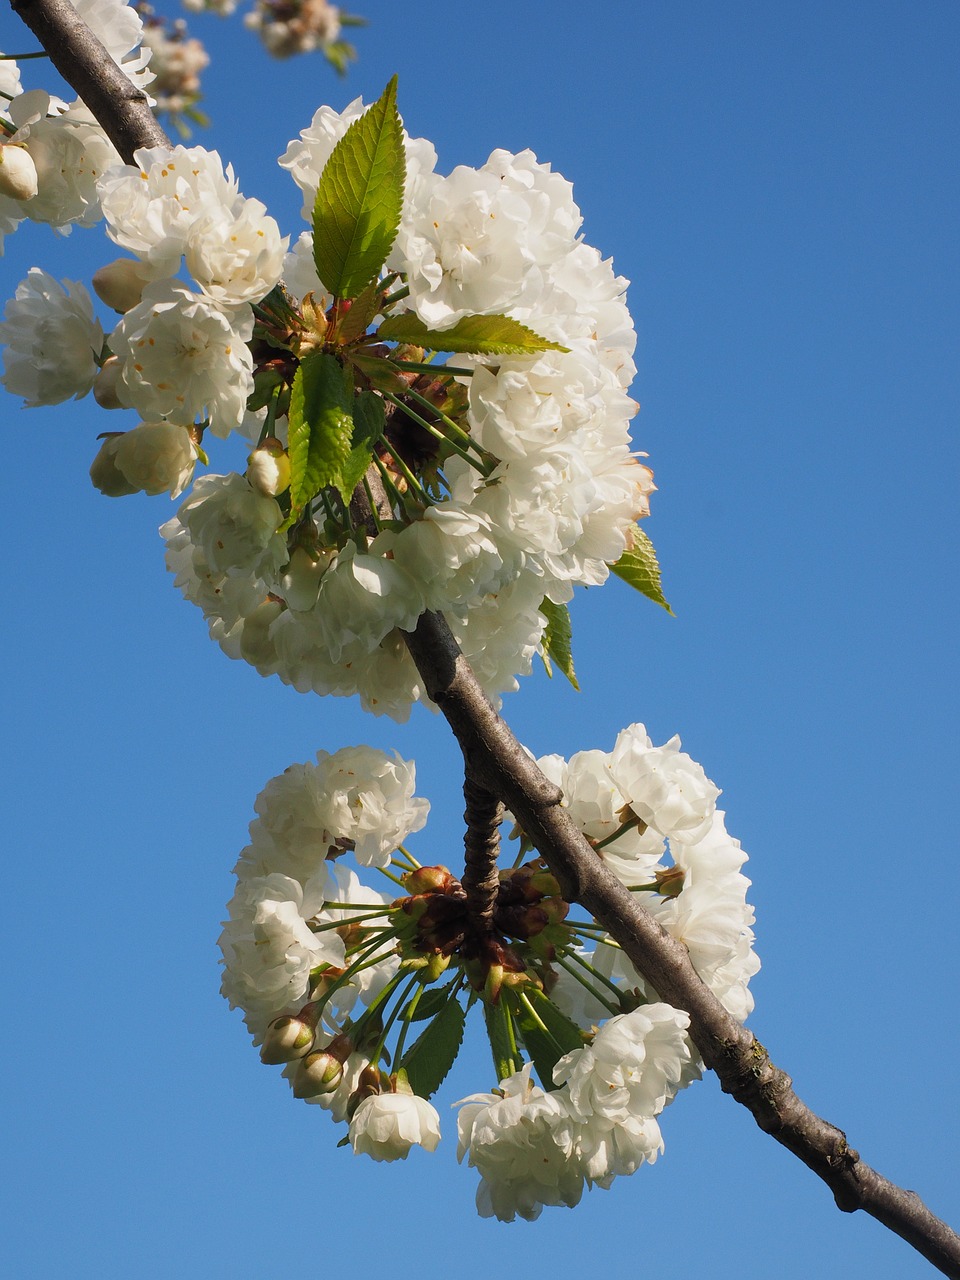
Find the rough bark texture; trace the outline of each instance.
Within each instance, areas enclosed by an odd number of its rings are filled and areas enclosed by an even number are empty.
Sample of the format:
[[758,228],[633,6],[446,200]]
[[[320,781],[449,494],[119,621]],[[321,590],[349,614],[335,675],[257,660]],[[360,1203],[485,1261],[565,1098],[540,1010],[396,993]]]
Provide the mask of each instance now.
[[[722,1007],[696,975],[685,948],[665,933],[603,864],[562,807],[559,790],[543,776],[483,694],[441,614],[427,613],[405,639],[429,694],[443,712],[463,752],[466,775],[484,809],[500,800],[509,807],[559,880],[565,899],[581,903],[608,931],[663,999],[690,1014],[691,1033],[706,1064],[717,1073],[723,1089],[751,1111],[758,1125],[810,1167],[831,1188],[839,1208],[848,1213],[861,1208],[907,1241],[946,1275],[960,1280],[960,1237],[930,1212],[916,1194],[898,1187],[862,1162],[842,1131],[813,1114],[793,1092],[791,1078],[772,1063],[764,1047]],[[138,90],[134,89],[64,0],[11,0],[12,6],[43,44],[57,69],[93,111],[126,161],[137,148],[168,142]],[[480,875],[480,864],[489,861],[489,848],[478,856],[477,895],[484,896],[489,875]]]
[[497,861],[500,845],[499,828],[503,814],[503,804],[496,795],[477,783],[468,771],[464,783],[465,811],[465,868],[462,882],[466,892],[472,928],[475,932],[488,933],[493,930],[493,918],[499,885]]
[[145,97],[118,68],[100,42],[79,18],[67,0],[11,0],[11,7],[37,37],[56,69],[91,110],[126,163],[133,163],[133,152],[139,148],[169,144],[169,139],[154,117]]

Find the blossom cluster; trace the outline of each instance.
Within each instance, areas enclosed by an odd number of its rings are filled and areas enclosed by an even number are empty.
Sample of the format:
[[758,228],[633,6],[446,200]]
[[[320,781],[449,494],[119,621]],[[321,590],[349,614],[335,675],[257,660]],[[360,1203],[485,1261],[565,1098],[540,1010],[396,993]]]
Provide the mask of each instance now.
[[[457,354],[446,364],[409,345],[376,343],[377,329],[343,337],[347,314],[319,278],[311,228],[291,249],[261,202],[242,197],[231,169],[202,148],[156,148],[138,151],[135,166],[114,165],[96,179],[96,207],[112,240],[130,255],[105,265],[94,277],[95,290],[122,317],[106,338],[82,284],[59,285],[37,269],[20,285],[2,323],[7,387],[39,405],[93,392],[103,407],[136,409],[143,423],[124,435],[109,433],[92,475],[111,497],[135,491],[182,493],[203,453],[202,437],[239,432],[258,445],[246,474],[203,475],[163,531],[176,584],[205,614],[213,637],[227,653],[304,691],[360,696],[366,708],[402,719],[424,691],[400,637],[428,609],[442,610],[486,691],[495,698],[531,669],[553,611],[566,605],[576,585],[599,585],[638,535],[636,521],[648,512],[652,475],[633,452],[629,434],[635,332],[623,298],[626,283],[580,235],[581,217],[568,182],[528,152],[494,151],[484,166],[438,175],[433,145],[403,135],[406,181],[400,217],[373,312],[417,319],[437,349],[465,318],[502,317],[533,340],[517,354]],[[336,493],[322,492],[303,511],[291,511],[286,433],[298,369],[309,354],[324,351],[377,407],[386,424],[371,458],[386,496],[360,523]],[[365,110],[359,99],[339,113],[324,107],[279,161],[299,185],[310,218],[326,164]]]
[[[662,1002],[597,924],[570,919],[554,879],[539,860],[502,869],[492,932],[478,936],[460,881],[442,866],[422,867],[403,843],[426,823],[428,804],[415,797],[413,765],[359,746],[289,769],[261,792],[221,940],[225,995],[243,1014],[266,1063],[281,1064],[295,1095],[328,1111],[336,1123],[348,1122],[352,1148],[381,1160],[403,1158],[415,1144],[432,1151],[440,1139],[440,1118],[429,1101],[459,1050],[464,1012],[481,1003],[497,1072],[497,1087],[459,1102],[458,1151],[481,1175],[476,1205],[483,1216],[535,1218],[544,1205],[575,1205],[586,1187],[603,1187],[655,1160],[664,1149],[658,1117],[681,1089],[699,1076],[701,1065],[689,1038],[687,1015]],[[724,830],[717,789],[674,740],[655,748],[640,724],[622,731],[612,752],[589,751],[539,762],[561,786],[566,806],[606,864],[689,950],[695,969],[740,1020],[751,1006],[747,983],[757,968],[740,846]],[[438,1025],[426,1031],[436,1063],[425,1076],[416,1049],[402,1050],[421,1001]],[[392,879],[392,893],[371,889],[347,863]],[[386,1042],[393,1027],[403,1028],[390,1058]],[[397,876],[407,896],[396,897]]]

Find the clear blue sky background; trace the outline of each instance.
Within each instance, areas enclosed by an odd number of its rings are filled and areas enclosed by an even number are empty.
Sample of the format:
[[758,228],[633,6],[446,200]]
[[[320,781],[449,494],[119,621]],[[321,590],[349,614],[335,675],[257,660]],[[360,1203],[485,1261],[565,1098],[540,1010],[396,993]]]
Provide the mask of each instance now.
[[[365,4],[358,65],[341,83],[320,59],[271,64],[237,22],[195,21],[216,59],[205,81],[213,128],[194,140],[219,149],[289,232],[298,231],[299,192],[273,162],[321,103],[375,98],[395,70],[408,129],[436,140],[443,168],[483,162],[492,148],[531,149],[574,181],[588,237],[626,274],[640,337],[636,433],[660,484],[651,522],[676,620],[615,583],[574,603],[580,695],[536,675],[506,705],[516,732],[538,753],[610,745],[623,723],[643,719],[658,743],[675,732],[723,789],[729,827],[748,849],[762,965],[752,1026],[808,1102],[841,1127],[869,1161],[960,1224],[958,1082],[957,596],[958,82],[960,10],[952,0],[783,3],[651,0],[602,4]],[[870,1219],[839,1215],[824,1187],[709,1081],[689,1090],[663,1118],[667,1150],[659,1164],[531,1225],[482,1222],[473,1214],[474,1173],[455,1167],[453,1113],[438,1153],[384,1168],[335,1149],[327,1117],[294,1102],[219,996],[216,938],[256,791],[289,763],[360,740],[415,756],[435,817],[415,846],[425,861],[457,859],[461,785],[445,724],[421,710],[406,727],[364,717],[356,704],[303,697],[222,656],[164,573],[156,528],[171,510],[166,499],[103,500],[86,479],[103,415],[86,403],[31,411],[4,407],[8,476],[2,519],[7,571],[3,630],[7,899],[0,936],[7,1045],[1,1067],[8,1190],[0,1259],[18,1280],[120,1276],[254,1280],[279,1274],[512,1275],[694,1277],[926,1277],[930,1267]],[[114,254],[96,230],[61,239],[28,226],[11,239],[0,269],[4,298],[33,263],[77,279]],[[441,1103],[494,1083],[482,1045],[474,1044]],[[34,48],[10,15],[0,17],[3,49]]]

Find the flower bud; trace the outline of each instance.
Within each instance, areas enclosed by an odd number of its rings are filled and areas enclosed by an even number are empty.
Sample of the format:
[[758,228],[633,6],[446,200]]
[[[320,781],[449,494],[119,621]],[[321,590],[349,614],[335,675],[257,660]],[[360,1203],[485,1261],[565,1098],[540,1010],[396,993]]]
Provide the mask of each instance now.
[[268,597],[248,615],[244,618],[239,639],[241,657],[254,667],[276,661],[276,648],[270,636],[270,627],[283,611],[284,607],[281,602]]
[[316,558],[303,547],[298,546],[294,548],[289,561],[280,579],[280,589],[288,607],[299,612],[308,612],[316,605],[319,594],[321,580],[333,556],[333,551],[324,549],[317,554]]
[[307,1098],[333,1092],[339,1085],[343,1075],[343,1063],[325,1050],[307,1054],[301,1061],[292,1081],[293,1094],[298,1098]]
[[93,388],[93,395],[98,405],[102,408],[110,410],[124,407],[117,394],[117,387],[123,368],[122,362],[115,356],[110,356],[104,363],[94,381]]
[[109,433],[104,438],[100,448],[91,465],[89,474],[94,487],[106,496],[113,497],[125,496],[137,492],[136,486],[131,485],[116,464],[117,449],[124,433]]
[[288,454],[278,440],[270,438],[257,447],[248,457],[247,478],[251,485],[260,492],[268,496],[274,497],[288,488],[290,483],[290,462]]
[[315,1028],[295,1015],[282,1015],[271,1022],[266,1031],[260,1052],[261,1060],[266,1065],[276,1065],[304,1057],[308,1054],[315,1040]]
[[97,269],[92,278],[93,287],[99,298],[108,306],[118,313],[125,313],[141,302],[143,290],[150,280],[142,263],[134,259],[119,258]]
[[401,878],[407,893],[414,896],[427,893],[440,892],[447,892],[452,886],[455,879],[447,868],[441,865],[422,867],[405,873]]
[[38,194],[38,177],[35,163],[26,148],[19,144],[0,144],[0,194],[19,201],[29,200]]

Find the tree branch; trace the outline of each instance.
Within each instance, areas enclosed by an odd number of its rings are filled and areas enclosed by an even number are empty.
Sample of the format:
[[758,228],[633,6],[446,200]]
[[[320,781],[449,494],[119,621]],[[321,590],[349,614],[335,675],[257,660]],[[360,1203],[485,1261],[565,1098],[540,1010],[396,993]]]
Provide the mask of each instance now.
[[503,805],[497,795],[478,784],[468,770],[464,781],[465,813],[465,869],[462,882],[467,895],[471,931],[477,935],[491,934],[493,927],[493,919],[499,885],[497,861],[500,845],[499,828],[503,814]]
[[134,86],[66,0],[11,0],[11,7],[34,34],[48,54],[55,68],[94,114],[124,161],[132,165],[135,149],[170,144],[170,140],[154,117],[143,92]]
[[[507,804],[559,879],[565,899],[581,903],[601,923],[663,999],[690,1014],[692,1036],[707,1066],[716,1072],[725,1091],[750,1110],[760,1128],[777,1139],[828,1184],[841,1211],[864,1210],[912,1245],[945,1275],[960,1280],[960,1238],[912,1193],[896,1186],[862,1162],[841,1131],[815,1115],[793,1092],[789,1075],[774,1066],[762,1045],[725,1010],[698,977],[682,944],[668,936],[603,864],[561,805],[561,793],[542,774],[486,698],[441,614],[426,613],[405,640],[431,698],[438,704],[461,746],[467,774],[475,784]],[[64,0],[11,0],[12,6],[39,39],[59,72],[91,109],[126,162],[139,147],[169,144],[139,91],[132,86]]]
[[908,1242],[947,1276],[960,1279],[960,1237],[926,1207],[917,1195],[893,1184],[863,1162],[842,1131],[817,1116],[794,1094],[790,1077],[772,1063],[763,1045],[725,1010],[696,974],[685,947],[666,933],[604,865],[562,806],[560,791],[546,779],[487,700],[441,614],[427,613],[405,639],[429,695],[437,703],[461,745],[468,773],[505,802],[560,881],[564,898],[582,903],[620,945],[631,962],[666,1002],[690,1014],[692,1037],[707,1066],[716,1072],[723,1089],[752,1113],[759,1127],[796,1155],[829,1186],[841,1211],[862,1209]]

